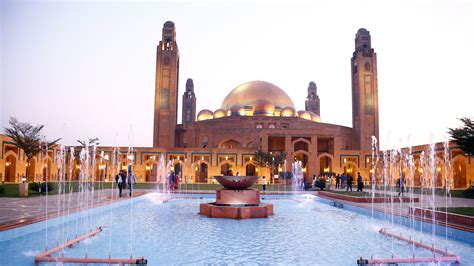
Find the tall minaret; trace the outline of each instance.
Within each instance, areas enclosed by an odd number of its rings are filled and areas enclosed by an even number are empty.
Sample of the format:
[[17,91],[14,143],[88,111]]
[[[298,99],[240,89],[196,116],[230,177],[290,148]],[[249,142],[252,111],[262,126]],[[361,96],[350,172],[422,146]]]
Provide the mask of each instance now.
[[178,91],[179,69],[179,52],[176,40],[175,24],[168,20],[164,25],[162,33],[162,39],[157,47],[156,69],[155,90],[153,146],[153,147],[170,148],[175,146],[175,131],[177,123],[177,107]]
[[307,98],[305,102],[305,109],[306,111],[310,111],[320,116],[320,100],[318,95],[317,94],[317,87],[316,85],[312,80],[309,84],[308,89],[308,93]]
[[355,149],[370,150],[372,141],[370,137],[375,136],[378,140],[379,133],[378,98],[377,63],[376,54],[371,46],[371,37],[369,31],[363,28],[358,30],[355,39],[355,51],[351,60],[352,90],[352,115],[354,134],[354,138]]
[[182,100],[183,105],[182,108],[182,124],[186,126],[186,125],[190,123],[195,122],[196,116],[196,99],[194,91],[194,86],[193,81],[190,77],[186,83],[186,90],[183,95]]

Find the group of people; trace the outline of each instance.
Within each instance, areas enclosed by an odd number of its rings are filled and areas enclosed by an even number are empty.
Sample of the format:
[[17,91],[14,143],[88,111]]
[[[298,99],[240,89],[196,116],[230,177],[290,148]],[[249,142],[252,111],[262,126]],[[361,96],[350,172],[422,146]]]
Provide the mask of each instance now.
[[173,172],[175,171],[171,171],[169,175],[168,174],[167,184],[169,191],[173,191],[178,189],[179,185],[179,175],[177,175]]
[[[335,187],[341,189],[347,188],[346,189],[346,191],[352,191],[353,187],[352,189],[354,178],[348,173],[343,173],[341,174],[322,174],[318,177],[320,178],[324,178],[328,182],[330,186],[333,184],[333,180],[335,180]],[[358,171],[357,176],[357,191],[363,192],[364,186],[364,182],[362,177]],[[316,182],[317,179],[316,176],[313,176],[313,182]]]
[[129,171],[120,170],[120,172],[116,175],[115,180],[116,181],[119,193],[119,197],[122,197],[122,190],[126,188],[128,185],[129,191],[129,195],[131,198],[133,191],[133,186],[136,182],[135,176],[132,172],[130,168]]

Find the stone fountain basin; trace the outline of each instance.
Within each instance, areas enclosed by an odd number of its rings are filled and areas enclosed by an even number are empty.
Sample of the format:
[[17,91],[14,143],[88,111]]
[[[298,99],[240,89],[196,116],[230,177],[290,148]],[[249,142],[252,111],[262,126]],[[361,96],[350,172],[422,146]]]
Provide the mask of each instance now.
[[250,187],[258,180],[258,176],[214,176],[215,179],[224,187],[228,189],[240,190],[245,189]]

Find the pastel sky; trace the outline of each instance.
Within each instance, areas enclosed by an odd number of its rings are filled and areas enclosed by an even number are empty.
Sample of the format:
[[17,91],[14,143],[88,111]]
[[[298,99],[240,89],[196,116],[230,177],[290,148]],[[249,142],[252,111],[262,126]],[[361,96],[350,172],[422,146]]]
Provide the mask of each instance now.
[[76,140],[98,137],[102,145],[152,146],[152,136],[156,47],[160,41],[162,26],[167,19],[175,22],[180,53],[180,99],[187,79],[193,77],[197,99],[197,109],[218,109],[226,95],[238,85],[251,80],[262,80],[270,82],[285,90],[299,110],[303,109],[309,81],[316,82],[321,103],[322,122],[351,126],[351,89],[350,60],[354,47],[355,32],[362,26],[370,31],[374,48],[378,57],[380,140],[382,148],[422,144],[444,140],[448,127],[458,127],[460,123],[457,118],[474,115],[473,93],[473,5],[471,1],[404,1],[395,3],[386,1],[333,1],[261,3],[239,2],[149,2],[77,1],[71,2],[51,1],[1,1],[0,11],[1,35],[1,72],[0,109],[1,127],[6,126],[10,116],[35,124],[45,124],[45,134],[51,139],[61,137],[64,145],[77,145]]

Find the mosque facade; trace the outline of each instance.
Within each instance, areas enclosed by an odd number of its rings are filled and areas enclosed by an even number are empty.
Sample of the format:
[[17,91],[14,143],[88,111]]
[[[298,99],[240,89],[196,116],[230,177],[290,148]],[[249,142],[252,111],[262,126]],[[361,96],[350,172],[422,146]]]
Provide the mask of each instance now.
[[[281,173],[294,171],[292,165],[296,162],[300,162],[304,178],[308,182],[316,175],[324,173],[347,173],[355,176],[359,171],[365,180],[369,181],[372,164],[372,136],[379,137],[379,121],[377,67],[377,56],[371,44],[371,36],[368,30],[361,28],[356,32],[354,51],[350,60],[352,107],[352,127],[332,124],[324,121],[322,112],[316,82],[309,82],[305,101],[305,110],[296,110],[293,101],[283,89],[267,81],[248,81],[236,86],[223,100],[219,110],[196,110],[196,103],[199,97],[199,85],[195,87],[192,79],[187,79],[183,95],[179,95],[179,74],[180,54],[176,38],[176,28],[173,22],[167,21],[162,28],[162,38],[157,47],[153,132],[153,147],[137,147],[130,151],[128,147],[119,147],[120,155],[117,163],[112,162],[113,147],[98,146],[97,164],[92,173],[95,180],[110,181],[118,169],[125,169],[131,162],[138,182],[158,182],[162,174],[163,162],[181,176],[181,181],[188,183],[214,183],[212,176],[224,174],[230,169],[235,173],[270,177],[275,182],[282,182]],[[0,180],[4,182],[20,182],[29,167],[28,181],[57,180],[58,172],[57,158],[60,149],[56,147],[36,157],[28,165],[22,151],[5,135],[0,135],[1,146],[0,171]],[[456,189],[468,187],[469,177],[474,177],[474,162],[452,143],[450,149],[453,165]],[[285,163],[262,165],[256,161],[255,154],[258,150],[268,154],[286,154]],[[78,179],[80,161],[76,158],[69,163],[67,172],[72,180]],[[181,98],[182,104],[182,123],[178,125],[178,102]],[[412,147],[415,154],[420,154],[428,145]],[[77,155],[82,147],[74,147]],[[438,149],[443,144],[437,144]],[[439,151],[439,157],[444,155]]]

